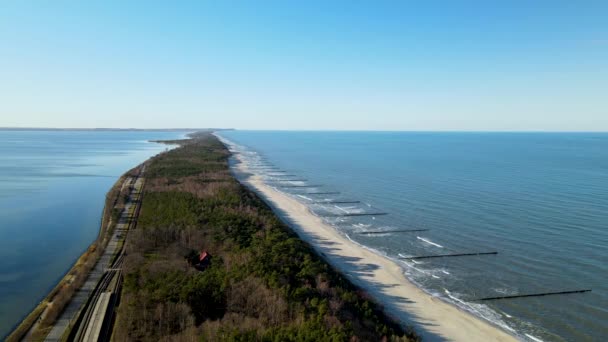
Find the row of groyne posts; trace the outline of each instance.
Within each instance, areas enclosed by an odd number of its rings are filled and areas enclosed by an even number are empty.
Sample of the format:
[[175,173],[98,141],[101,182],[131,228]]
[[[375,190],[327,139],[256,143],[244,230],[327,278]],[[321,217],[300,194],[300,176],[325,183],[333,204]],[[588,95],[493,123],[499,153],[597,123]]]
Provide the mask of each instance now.
[[[261,158],[262,165],[250,167],[248,168],[254,171],[265,172],[266,175],[277,179],[278,183],[295,182],[306,182],[309,180],[297,177],[298,176],[271,165],[267,160]],[[592,289],[576,289],[574,290],[558,290],[535,293],[530,293],[511,295],[484,297],[473,299],[473,301],[486,301],[508,299],[570,294],[590,292]],[[461,257],[482,256],[497,255],[499,251],[480,251],[478,252],[467,252],[425,255],[406,257],[399,257],[404,260],[434,259],[440,258]],[[367,235],[371,235],[393,233],[406,233],[428,231],[430,229],[396,229],[392,230],[371,230],[360,232],[358,234]],[[345,213],[320,215],[329,218],[336,217],[381,216],[390,214],[385,212],[363,212],[359,213]],[[328,200],[324,201],[312,201],[311,204],[358,204],[362,201],[352,200]],[[316,184],[310,184],[295,185],[281,185],[277,187],[288,189],[295,189],[299,188],[304,189],[317,189],[322,187],[322,185]],[[306,192],[305,195],[339,195],[341,192],[333,191],[319,191],[315,192]]]

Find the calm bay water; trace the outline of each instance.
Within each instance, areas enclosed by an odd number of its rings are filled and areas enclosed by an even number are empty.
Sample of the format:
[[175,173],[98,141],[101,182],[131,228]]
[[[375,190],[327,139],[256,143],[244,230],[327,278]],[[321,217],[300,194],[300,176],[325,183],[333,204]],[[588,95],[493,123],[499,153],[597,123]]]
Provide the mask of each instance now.
[[5,336],[55,285],[80,255],[97,236],[106,193],[123,173],[150,157],[167,149],[165,145],[148,142],[148,140],[171,139],[182,137],[184,133],[170,132],[111,131],[0,131],[0,337]]
[[[387,216],[328,219],[338,230],[352,239],[398,261],[409,278],[429,292],[495,323],[527,340],[564,341],[604,341],[608,336],[608,134],[578,133],[417,133],[365,132],[285,132],[225,131],[220,135],[240,146],[253,163],[274,165],[294,175],[288,178],[306,178],[304,182],[285,182],[265,171],[267,182],[305,202],[317,214],[375,211],[388,212]],[[482,297],[591,288],[590,293],[481,302],[474,300]],[[478,251],[499,251],[498,255],[404,261],[400,257]],[[362,235],[364,230],[429,229],[421,232]],[[323,205],[311,203],[325,200],[358,200],[362,204]],[[283,188],[287,185],[324,184],[317,188]],[[316,195],[312,192],[341,192],[337,195]]]

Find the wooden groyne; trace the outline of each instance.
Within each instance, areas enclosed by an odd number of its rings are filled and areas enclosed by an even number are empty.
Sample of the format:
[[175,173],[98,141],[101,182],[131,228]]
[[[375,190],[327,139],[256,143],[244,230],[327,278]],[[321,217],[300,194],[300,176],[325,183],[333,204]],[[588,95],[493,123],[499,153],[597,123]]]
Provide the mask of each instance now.
[[487,255],[495,255],[499,253],[495,251],[492,252],[486,252],[464,253],[448,254],[428,255],[421,256],[405,257],[401,257],[400,259],[408,260],[421,259],[439,258],[450,257],[472,256]]
[[527,297],[536,297],[554,295],[572,294],[576,293],[580,293],[591,292],[591,289],[584,289],[582,290],[570,290],[566,291],[548,292],[528,294],[515,295],[503,296],[488,297],[476,299],[475,301],[484,301],[504,299],[522,298]]
[[[487,301],[548,296],[575,294],[591,292],[591,288],[574,290],[557,291],[511,295],[484,297],[470,300],[473,301]],[[455,253],[424,255],[405,257],[398,257],[402,260],[411,260],[432,259],[457,257],[478,256],[497,255],[498,251],[488,251],[486,252],[477,252]],[[266,167],[260,167],[258,170],[268,171],[266,175],[276,177],[274,181],[278,183],[287,182],[305,182],[309,181],[275,167],[268,166]],[[372,230],[355,232],[356,234],[369,236],[396,233],[412,233],[429,231],[431,229],[392,229],[390,230]],[[376,216],[389,215],[385,212],[363,212],[361,213],[342,213],[319,215],[327,218],[349,217]],[[362,203],[358,200],[329,200],[313,201],[311,200],[310,204],[333,205],[354,205]],[[304,184],[288,185],[281,185],[277,185],[282,188],[318,188],[323,185],[308,185]],[[323,191],[319,192],[306,192],[305,195],[339,195],[341,192],[333,191]]]
[[389,230],[379,231],[381,230],[375,231],[369,231],[359,232],[359,234],[368,235],[378,234],[391,233],[397,233],[416,232],[427,231],[430,229],[404,229],[402,230]]

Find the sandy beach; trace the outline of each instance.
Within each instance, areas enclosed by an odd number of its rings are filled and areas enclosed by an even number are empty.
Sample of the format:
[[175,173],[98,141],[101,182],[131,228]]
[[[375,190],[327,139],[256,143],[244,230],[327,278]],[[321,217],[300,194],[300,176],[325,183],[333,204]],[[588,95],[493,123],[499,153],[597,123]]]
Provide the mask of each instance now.
[[388,314],[409,326],[413,326],[416,331],[426,341],[516,341],[517,339],[494,325],[426,293],[407,280],[400,266],[393,261],[364,248],[350,241],[309,211],[305,205],[265,184],[260,177],[249,171],[245,161],[235,154],[237,161],[234,171],[240,181],[258,193],[295,231],[330,263],[357,285],[367,290],[384,308]]

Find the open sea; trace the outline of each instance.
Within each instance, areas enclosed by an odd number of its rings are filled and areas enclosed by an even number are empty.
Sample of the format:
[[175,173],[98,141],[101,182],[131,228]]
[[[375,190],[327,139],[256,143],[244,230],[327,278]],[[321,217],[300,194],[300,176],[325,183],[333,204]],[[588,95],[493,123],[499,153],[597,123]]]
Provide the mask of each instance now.
[[[219,135],[238,145],[240,152],[264,174],[267,183],[307,204],[314,213],[323,217],[345,236],[398,262],[408,278],[431,294],[482,317],[527,341],[606,341],[608,337],[608,133],[487,133],[331,132],[224,131]],[[479,298],[592,288],[586,293],[485,301]],[[403,258],[415,256],[495,251],[499,254],[412,260]],[[416,229],[420,231],[366,234],[362,232]],[[334,216],[371,212],[388,214],[380,216]],[[353,202],[357,203],[318,204],[324,201]],[[32,253],[32,259],[39,261],[39,253]]]
[[165,150],[167,145],[148,142],[148,140],[173,139],[183,137],[185,133],[142,131],[0,131],[0,339],[7,335],[15,325],[37,305],[59,281],[77,259],[97,237],[106,193],[123,173],[154,155]]

